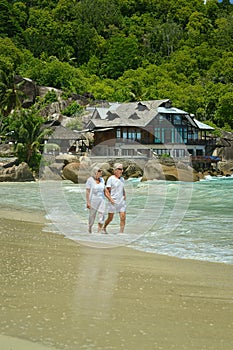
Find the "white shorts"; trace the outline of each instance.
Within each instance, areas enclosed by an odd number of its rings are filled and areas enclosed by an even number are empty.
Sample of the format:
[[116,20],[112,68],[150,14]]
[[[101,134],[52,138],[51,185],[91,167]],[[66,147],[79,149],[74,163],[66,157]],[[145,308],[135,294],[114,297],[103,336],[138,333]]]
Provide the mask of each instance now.
[[123,202],[113,204],[109,203],[108,206],[108,211],[109,213],[113,213],[126,212],[126,205],[125,201],[121,201]]

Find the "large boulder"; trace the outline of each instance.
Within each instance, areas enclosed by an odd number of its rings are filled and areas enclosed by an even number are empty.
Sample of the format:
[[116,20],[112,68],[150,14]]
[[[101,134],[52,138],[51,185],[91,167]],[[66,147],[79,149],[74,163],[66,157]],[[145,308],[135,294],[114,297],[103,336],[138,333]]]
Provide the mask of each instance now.
[[184,168],[179,168],[176,166],[172,167],[168,167],[163,165],[162,167],[165,180],[170,181],[180,181],[189,182],[198,181],[199,179],[195,170],[190,167]]
[[233,133],[231,132],[222,131],[222,137],[219,139],[218,144],[219,147],[215,149],[215,155],[221,157],[223,161],[229,161],[229,162],[233,161]]
[[3,165],[0,169],[0,182],[20,182],[35,181],[35,179],[32,172],[29,167],[28,164],[23,162],[18,165],[14,165],[10,167],[3,167]]
[[218,163],[218,170],[223,174],[221,175],[229,176],[233,174],[233,160],[231,161],[222,161]]
[[157,179],[157,180],[161,179],[165,179],[163,172],[162,166],[159,162],[157,158],[153,159],[148,160],[144,167],[143,179],[141,180],[145,181],[148,180],[152,180]]
[[66,165],[64,167],[62,171],[63,178],[72,181],[74,183],[79,183],[79,175],[80,163],[78,162],[72,162],[74,163],[69,163]]
[[23,109],[24,108],[28,108],[32,106],[35,102],[36,98],[38,94],[38,87],[34,81],[30,79],[21,77],[21,76],[16,75],[14,78],[15,82],[18,86],[20,91],[22,92],[22,96],[20,96],[21,101]]
[[[40,172],[39,176],[40,180],[56,180],[60,181],[62,179],[67,179],[77,183],[77,168],[79,168],[79,157],[75,155],[68,154],[52,155],[47,154],[45,155],[44,156],[44,161],[43,163],[47,165],[45,165],[40,167]],[[71,166],[65,167],[70,164],[76,164]]]
[[0,144],[0,156],[3,157],[11,157],[14,153],[14,149],[12,148],[14,148],[13,144],[11,144],[7,143],[9,144],[2,143],[4,144]]
[[198,181],[198,176],[196,172],[188,165],[179,161],[177,163],[173,161],[169,162],[163,162],[165,161],[160,162],[160,159],[154,158],[149,160],[145,165],[144,170],[142,181],[151,180],[158,179],[156,180],[178,181],[182,181],[189,182]]
[[62,180],[62,170],[64,165],[60,163],[52,163],[52,164],[44,166],[44,167],[40,169],[40,180]]
[[55,162],[58,163],[62,163],[66,165],[73,162],[77,162],[79,161],[79,157],[75,155],[69,154],[60,154],[55,157]]

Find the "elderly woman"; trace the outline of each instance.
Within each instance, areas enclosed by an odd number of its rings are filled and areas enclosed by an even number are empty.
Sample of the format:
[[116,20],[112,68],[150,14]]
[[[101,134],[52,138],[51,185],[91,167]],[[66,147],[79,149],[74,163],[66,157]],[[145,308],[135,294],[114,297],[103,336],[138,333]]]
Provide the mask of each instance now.
[[92,176],[89,177],[86,182],[86,205],[89,210],[89,221],[88,232],[92,234],[92,227],[95,221],[97,213],[98,213],[98,232],[102,232],[101,231],[104,221],[105,199],[104,191],[105,185],[104,179],[102,177],[102,170],[98,167],[94,167],[92,170]]

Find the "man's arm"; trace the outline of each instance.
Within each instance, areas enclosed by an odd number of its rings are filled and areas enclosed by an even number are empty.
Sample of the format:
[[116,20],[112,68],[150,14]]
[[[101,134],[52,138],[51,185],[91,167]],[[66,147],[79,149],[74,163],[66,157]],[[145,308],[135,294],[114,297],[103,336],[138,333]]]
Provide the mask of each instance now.
[[105,194],[106,198],[110,201],[111,204],[114,204],[114,201],[111,196],[111,187],[106,187],[105,190]]

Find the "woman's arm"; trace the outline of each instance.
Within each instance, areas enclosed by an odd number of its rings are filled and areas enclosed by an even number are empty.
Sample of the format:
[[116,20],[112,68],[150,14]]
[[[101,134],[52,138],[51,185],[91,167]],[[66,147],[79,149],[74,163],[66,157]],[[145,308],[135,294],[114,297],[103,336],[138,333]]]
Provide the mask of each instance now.
[[91,208],[90,201],[90,188],[87,188],[86,191],[86,206],[89,210]]

